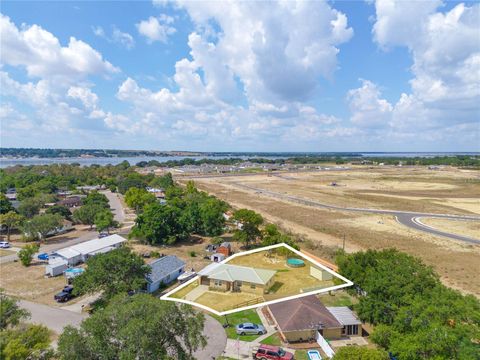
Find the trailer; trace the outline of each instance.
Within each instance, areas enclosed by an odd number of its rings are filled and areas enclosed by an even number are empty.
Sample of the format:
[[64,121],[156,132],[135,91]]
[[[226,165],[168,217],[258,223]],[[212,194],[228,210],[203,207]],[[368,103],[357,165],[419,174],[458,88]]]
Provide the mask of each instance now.
[[45,274],[45,275],[53,277],[63,274],[68,268],[68,262],[64,260],[60,260],[53,262],[46,265]]

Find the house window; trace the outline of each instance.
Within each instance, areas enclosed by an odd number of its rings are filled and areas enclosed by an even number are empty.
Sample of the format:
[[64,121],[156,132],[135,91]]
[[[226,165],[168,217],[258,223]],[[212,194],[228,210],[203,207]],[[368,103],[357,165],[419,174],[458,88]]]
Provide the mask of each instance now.
[[256,289],[256,285],[252,283],[250,286],[252,289]]
[[182,269],[181,268],[178,272],[180,275],[182,273]]
[[215,280],[214,284],[216,285],[214,286],[222,286],[222,281],[218,280]]

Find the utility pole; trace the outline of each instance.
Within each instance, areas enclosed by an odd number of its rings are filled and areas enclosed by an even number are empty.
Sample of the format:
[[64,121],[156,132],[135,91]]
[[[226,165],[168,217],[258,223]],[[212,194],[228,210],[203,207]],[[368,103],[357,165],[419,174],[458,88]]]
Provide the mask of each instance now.
[[345,251],[345,232],[343,235],[343,251]]

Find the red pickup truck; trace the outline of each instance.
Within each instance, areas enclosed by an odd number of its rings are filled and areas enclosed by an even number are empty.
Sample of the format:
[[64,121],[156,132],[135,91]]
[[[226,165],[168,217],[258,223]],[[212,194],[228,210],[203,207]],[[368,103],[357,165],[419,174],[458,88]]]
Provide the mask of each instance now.
[[261,345],[257,348],[253,349],[252,354],[253,359],[258,360],[294,360],[294,355],[291,353],[286,351],[280,347],[276,346],[268,345]]

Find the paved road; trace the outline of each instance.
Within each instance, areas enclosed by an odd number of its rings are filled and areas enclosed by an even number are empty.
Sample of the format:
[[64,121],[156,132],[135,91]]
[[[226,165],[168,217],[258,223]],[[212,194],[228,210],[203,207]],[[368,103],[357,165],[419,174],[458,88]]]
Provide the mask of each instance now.
[[108,198],[110,207],[111,208],[114,215],[114,220],[115,220],[120,223],[124,222],[125,218],[125,213],[122,205],[120,200],[119,199],[117,194],[107,190],[108,191],[100,191]]
[[28,310],[31,314],[30,322],[44,325],[58,334],[61,334],[65,326],[69,325],[77,327],[87,316],[87,315],[41,304],[23,300],[19,300],[19,306]]
[[455,234],[445,232],[437,230],[429,226],[423,224],[417,219],[424,217],[442,218],[447,219],[459,220],[480,221],[480,216],[455,215],[413,212],[393,210],[386,210],[366,208],[343,207],[339,206],[326,204],[316,201],[285,194],[243,184],[233,181],[230,185],[247,190],[254,191],[258,194],[301,204],[314,207],[340,211],[361,212],[392,215],[397,218],[398,222],[408,227],[434,235],[441,236],[460,241],[472,244],[480,244],[480,240]]
[[202,360],[208,360],[217,359],[223,353],[226,346],[227,340],[226,334],[224,329],[220,323],[210,316],[206,314],[205,319],[204,334],[207,338],[207,344],[205,348],[196,351],[193,355],[195,359]]

